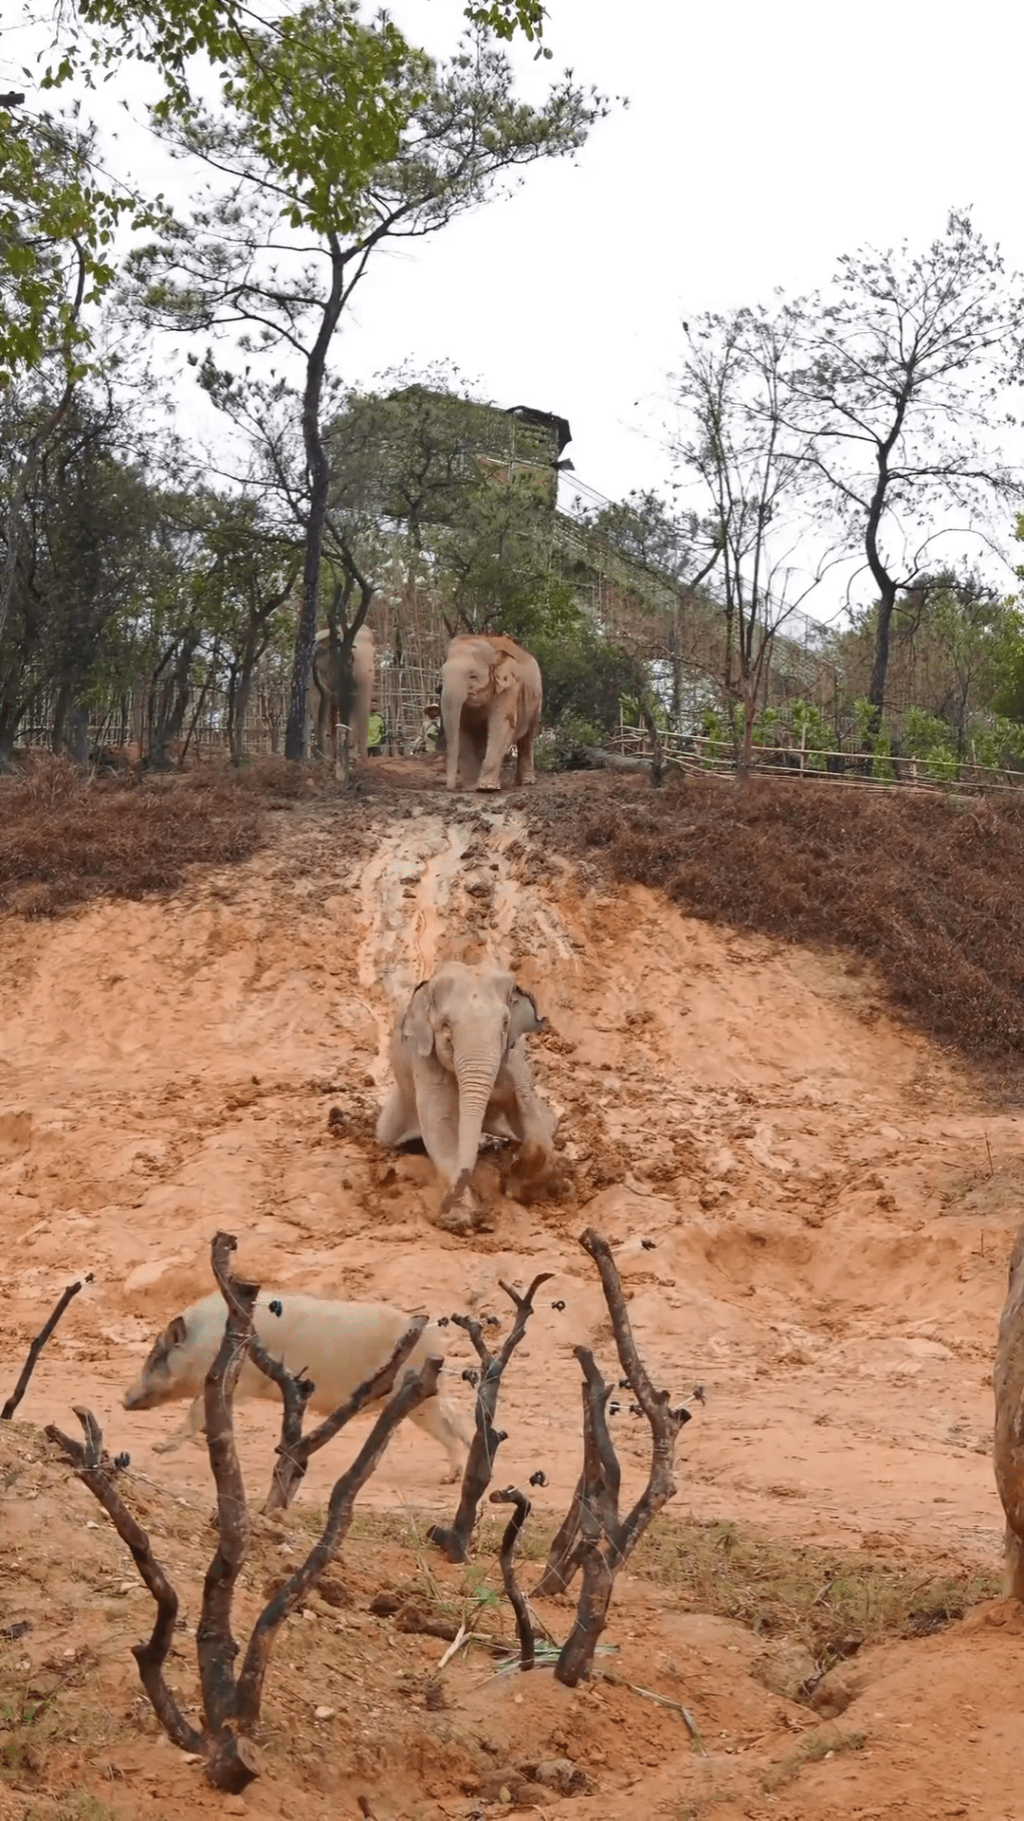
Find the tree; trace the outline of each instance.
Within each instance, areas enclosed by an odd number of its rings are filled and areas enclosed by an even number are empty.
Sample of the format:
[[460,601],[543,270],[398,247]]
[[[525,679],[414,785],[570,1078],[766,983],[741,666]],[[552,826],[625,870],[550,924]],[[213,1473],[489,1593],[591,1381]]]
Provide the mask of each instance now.
[[800,310],[790,305],[774,313],[743,308],[726,314],[706,313],[685,327],[688,353],[676,382],[676,399],[683,418],[683,433],[675,452],[685,480],[698,489],[698,517],[714,556],[710,566],[724,609],[726,628],[722,685],[727,698],[743,707],[742,763],[749,766],[757,705],[778,630],[824,574],[828,559],[821,560],[809,579],[795,581],[789,562],[793,545],[807,522],[810,434],[792,427],[794,357]]
[[332,462],[331,525],[353,525],[350,542],[365,544],[367,522],[390,530],[390,555],[398,557],[400,537],[411,576],[431,574],[448,632],[504,631],[528,644],[537,636],[571,630],[580,618],[573,590],[552,573],[551,552],[557,485],[555,459],[538,431],[537,443],[524,448],[510,415],[473,397],[454,368],[441,362],[420,378],[412,378],[408,371],[385,377],[402,381],[385,392],[350,395],[328,428],[326,439]]
[[[905,708],[911,706],[944,723],[957,758],[965,757],[977,717],[992,710],[995,698],[1006,681],[1007,639],[1014,609],[976,572],[945,570],[922,576],[896,602],[890,622],[888,681],[889,695]],[[875,601],[842,639],[849,684],[855,694],[863,694],[861,679],[872,674],[880,604]]]
[[[87,373],[90,338],[87,312],[111,285],[115,275],[109,249],[118,218],[135,203],[127,194],[118,195],[99,186],[94,175],[94,134],[44,116],[34,118],[20,112],[22,97],[10,94],[0,111],[0,391],[12,390],[38,374],[49,394],[48,409],[32,413],[33,435],[21,443],[21,459],[8,487],[0,560],[0,638],[9,612],[17,564],[24,506],[41,456],[71,408],[77,382]],[[136,219],[151,218],[136,208]]]
[[[84,759],[88,709],[116,666],[123,617],[130,612],[148,573],[161,502],[141,463],[124,459],[124,410],[106,394],[80,387],[61,422],[40,442],[38,424],[52,419],[52,403],[45,394],[30,398],[25,387],[3,397],[0,424],[7,471],[0,470],[0,495],[20,492],[19,528],[8,618],[0,643],[0,763],[7,760],[21,724],[36,704],[50,700],[50,738],[56,752],[68,748]],[[35,447],[37,457],[27,480],[23,449]]]
[[885,701],[892,621],[897,598],[928,572],[936,519],[963,512],[971,530],[981,523],[992,500],[1015,501],[1024,497],[1020,479],[983,440],[1005,419],[1000,407],[1002,387],[1018,368],[1024,325],[1024,294],[1018,281],[1007,286],[1000,252],[977,235],[967,212],[952,210],[943,236],[922,253],[864,250],[841,259],[833,295],[806,306],[800,330],[803,362],[786,415],[802,439],[829,506],[840,516],[851,544],[860,544],[878,594],[874,657],[868,693],[874,733],[879,729]]
[[614,733],[619,727],[622,698],[631,696],[639,700],[647,693],[649,685],[641,660],[623,645],[604,638],[584,624],[567,636],[537,639],[534,648],[544,676],[544,707],[546,723],[564,726],[574,739],[578,730],[587,743],[597,744],[601,736]]
[[249,495],[227,496],[205,492],[196,500],[209,566],[203,577],[203,628],[216,642],[226,676],[228,740],[232,763],[242,763],[245,726],[257,667],[273,642],[292,636],[292,595],[301,564],[301,552],[268,519],[258,500]]
[[671,667],[671,725],[679,730],[683,717],[683,679],[686,660],[684,625],[688,606],[719,561],[719,550],[713,521],[702,525],[696,512],[679,514],[653,490],[634,490],[625,500],[578,512],[579,521],[586,529],[589,540],[596,540],[617,553],[631,565],[672,589],[671,625],[665,654]]
[[[227,186],[134,259],[134,273],[150,319],[184,331],[237,329],[243,351],[285,346],[301,363],[305,375],[300,408],[305,472],[300,484],[305,541],[302,607],[296,641],[285,753],[299,759],[305,752],[306,698],[315,639],[320,565],[329,502],[330,466],[322,432],[327,358],[335,331],[373,252],[387,240],[424,237],[486,200],[502,177],[541,158],[567,155],[580,146],[605,105],[564,78],[538,110],[514,100],[509,62],[479,34],[443,67],[393,44],[325,0],[315,0],[279,29],[261,35],[258,60],[236,60],[226,89],[227,111],[215,119],[192,103],[167,119],[173,143],[228,179]],[[362,95],[357,64],[361,44],[371,92],[387,74],[391,104],[402,120],[397,154],[351,175],[353,121],[362,121]],[[324,110],[325,91],[336,107]]]
[[[84,68],[87,77],[96,66],[108,71],[122,60],[142,61],[160,70],[166,89],[161,111],[170,112],[191,104],[190,68],[197,54],[204,54],[217,71],[225,98],[231,94],[234,67],[240,62],[254,72],[260,70],[264,38],[269,34],[286,43],[291,29],[289,15],[262,18],[243,0],[78,0],[73,13],[56,6],[60,63],[46,72],[43,87],[56,87]],[[347,168],[355,185],[379,160],[394,156],[403,122],[392,110],[387,78],[374,88],[371,71],[361,68],[365,85],[361,98],[366,114],[364,129],[347,154]],[[546,10],[541,0],[469,0],[462,11],[470,25],[508,42],[519,30],[529,42],[538,42],[537,57],[551,58],[551,51],[541,45]],[[382,18],[379,25],[393,53],[403,56],[408,47],[396,27]],[[355,68],[361,63],[360,30],[353,5],[343,5],[351,31]],[[321,98],[324,117],[339,99],[326,91]]]
[[436,572],[448,633],[504,632],[531,647],[540,637],[550,640],[571,635],[581,620],[573,589],[551,572],[552,512],[527,483],[515,475],[497,480],[477,471],[448,524],[436,536]]

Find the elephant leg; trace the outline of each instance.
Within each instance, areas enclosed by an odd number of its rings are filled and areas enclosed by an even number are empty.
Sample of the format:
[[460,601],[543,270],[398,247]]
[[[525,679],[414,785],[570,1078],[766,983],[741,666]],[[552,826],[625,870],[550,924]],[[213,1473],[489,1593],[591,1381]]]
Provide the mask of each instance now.
[[417,1058],[413,1067],[417,1113],[420,1132],[428,1154],[449,1187],[456,1182],[459,1174],[458,1157],[459,1094],[457,1081],[434,1057],[423,1059]]
[[469,731],[462,726],[459,736],[458,761],[458,774],[465,787],[474,788],[480,773],[481,755],[477,741]]
[[513,1136],[523,1145],[550,1155],[558,1122],[556,1117],[537,1096],[523,1066],[511,1067],[519,1060],[514,1054],[501,1072],[488,1114],[499,1108]]
[[536,783],[533,747],[536,728],[532,726],[521,738],[517,743],[516,782],[519,786]]
[[500,789],[502,765],[510,744],[509,725],[503,712],[493,716],[488,724],[486,751],[476,787],[480,791],[496,791]]
[[320,702],[317,725],[317,740],[319,753],[324,758],[334,756],[331,734],[332,712],[332,698],[322,692]]
[[384,1147],[393,1149],[420,1136],[419,1118],[416,1107],[415,1094],[411,1090],[411,1083],[399,1081],[392,1088],[378,1119],[376,1130],[377,1142]]
[[515,1049],[509,1056],[499,1075],[488,1111],[488,1130],[502,1123],[520,1146],[519,1157],[506,1185],[506,1192],[515,1199],[529,1183],[535,1182],[546,1174],[552,1161],[557,1118],[534,1094],[526,1058]]

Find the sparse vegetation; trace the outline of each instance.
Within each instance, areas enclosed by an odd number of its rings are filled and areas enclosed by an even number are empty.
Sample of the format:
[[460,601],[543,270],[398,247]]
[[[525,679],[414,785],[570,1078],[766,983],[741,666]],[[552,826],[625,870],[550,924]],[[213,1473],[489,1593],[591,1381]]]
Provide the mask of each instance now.
[[844,1552],[787,1543],[729,1523],[673,1518],[647,1534],[634,1559],[633,1570],[658,1585],[672,1590],[690,1611],[711,1612],[736,1620],[766,1639],[786,1636],[805,1645],[823,1670],[861,1645],[924,1635],[962,1617],[971,1605],[998,1596],[1001,1576],[992,1568],[956,1569],[943,1573],[924,1572],[921,1561],[902,1563],[864,1552]]
[[821,1761],[829,1757],[862,1750],[867,1741],[867,1735],[860,1731],[843,1731],[829,1726],[807,1737],[796,1751],[788,1756],[766,1773],[763,1779],[763,1786],[766,1792],[774,1792],[793,1780],[807,1764]]
[[[805,1645],[823,1671],[865,1645],[928,1636],[963,1617],[971,1607],[1000,1595],[1001,1577],[996,1568],[959,1566],[933,1573],[920,1560],[896,1561],[865,1552],[847,1552],[794,1544],[727,1522],[697,1520],[663,1512],[658,1525],[647,1531],[630,1560],[630,1573],[671,1592],[679,1609],[732,1619],[766,1640],[785,1638]],[[357,1512],[351,1532],[353,1546],[394,1545],[414,1552],[418,1564],[400,1588],[445,1615],[463,1622],[470,1610],[496,1606],[501,1597],[496,1561],[503,1525],[494,1518],[483,1519],[476,1535],[476,1561],[458,1584],[440,1583],[430,1569],[415,1518]],[[536,1563],[546,1560],[555,1529],[554,1520],[535,1517],[522,1535],[521,1560]],[[300,1511],[296,1517],[311,1529],[319,1528],[319,1513]]]
[[48,917],[99,896],[136,899],[180,886],[189,864],[226,864],[249,858],[261,841],[261,796],[294,796],[303,783],[302,772],[284,765],[251,767],[233,776],[224,770],[197,771],[175,779],[141,779],[130,773],[116,777],[84,777],[69,761],[44,758],[34,760],[22,775],[0,780],[0,910],[27,917]]
[[660,797],[618,779],[601,793],[559,794],[556,787],[530,805],[534,832],[561,852],[594,861],[610,883],[636,882],[661,890],[684,911],[703,920],[801,943],[840,947],[874,965],[896,1010],[938,1042],[979,1064],[1008,1067],[1024,1052],[1024,802],[1017,794],[977,799],[753,779],[740,786],[692,775],[669,786]]

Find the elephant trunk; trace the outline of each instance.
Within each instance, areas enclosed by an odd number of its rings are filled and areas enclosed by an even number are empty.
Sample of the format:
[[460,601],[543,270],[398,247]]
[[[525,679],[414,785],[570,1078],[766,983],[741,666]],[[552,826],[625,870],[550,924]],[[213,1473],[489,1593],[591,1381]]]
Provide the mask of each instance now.
[[486,1111],[502,1059],[502,1043],[496,1031],[488,1030],[455,1036],[453,1043],[455,1072],[459,1088],[458,1157],[458,1177],[453,1193],[460,1193],[476,1163]]
[[443,677],[441,703],[441,710],[446,746],[446,785],[449,790],[456,789],[460,744],[461,715],[467,691],[466,682],[456,676],[441,673]]

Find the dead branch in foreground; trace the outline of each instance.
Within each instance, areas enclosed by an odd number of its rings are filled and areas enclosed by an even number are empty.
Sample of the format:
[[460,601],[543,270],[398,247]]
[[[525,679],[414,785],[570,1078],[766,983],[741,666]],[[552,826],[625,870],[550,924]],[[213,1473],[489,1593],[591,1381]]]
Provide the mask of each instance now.
[[227,1262],[237,1243],[232,1236],[218,1232],[211,1246],[212,1266],[228,1307],[225,1334],[205,1384],[207,1443],[218,1496],[218,1546],[206,1575],[195,1643],[204,1710],[198,1729],[185,1719],[164,1679],[164,1665],[172,1642],[179,1599],[162,1566],[154,1558],[148,1535],[129,1513],[114,1482],[114,1465],[104,1453],[102,1431],[89,1411],[76,1408],[86,1439],[84,1445],[72,1440],[51,1424],[46,1431],[72,1461],[77,1475],[97,1497],[127,1545],[158,1607],[150,1643],[133,1647],[142,1684],[166,1733],[179,1748],[202,1755],[206,1777],[214,1787],[237,1794],[260,1774],[260,1755],[254,1740],[266,1671],[276,1632],[334,1558],[349,1527],[356,1496],[378,1465],[392,1434],[404,1417],[435,1391],[442,1360],[429,1358],[418,1376],[410,1374],[382,1412],[361,1451],[332,1489],[323,1533],[307,1557],[268,1602],[253,1627],[237,1682],[233,1670],[239,1647],[231,1633],[232,1592],[249,1547],[249,1517],[233,1433],[232,1395],[248,1350],[258,1286],[235,1279]]
[[124,1505],[113,1479],[113,1466],[103,1447],[103,1435],[92,1413],[82,1406],[73,1406],[86,1438],[84,1444],[64,1435],[56,1425],[46,1425],[45,1435],[60,1446],[75,1468],[76,1476],[89,1488],[110,1517],[119,1535],[128,1547],[158,1610],[149,1643],[132,1646],[142,1685],[166,1734],[180,1749],[194,1753],[204,1752],[203,1736],[185,1719],[164,1679],[163,1668],[172,1642],[179,1608],[178,1596],[161,1564],[154,1558],[148,1536]]
[[396,1378],[421,1336],[428,1318],[422,1314],[414,1317],[384,1364],[354,1390],[347,1400],[304,1437],[301,1432],[304,1411],[315,1387],[309,1380],[296,1378],[280,1361],[272,1358],[254,1331],[248,1349],[255,1364],[281,1388],[284,1405],[281,1436],[271,1485],[263,1509],[265,1515],[290,1505],[307,1469],[309,1459],[337,1435],[344,1426],[365,1407],[391,1394]]
[[568,1512],[551,1544],[547,1563],[534,1591],[537,1596],[562,1594],[571,1582],[580,1560],[580,1546],[579,1539],[581,1504],[584,1493],[584,1478],[582,1473],[576,1484]]
[[1009,1263],[1007,1295],[1000,1320],[993,1376],[995,1411],[993,1463],[997,1487],[1005,1515],[1004,1559],[1005,1593],[1019,1600],[1024,1600],[1024,1386],[1024,1227],[1020,1228]]
[[[288,1505],[305,1471],[306,1463],[298,1464],[297,1451],[301,1445],[303,1420],[308,1402],[315,1389],[313,1381],[290,1371],[281,1360],[274,1358],[267,1349],[253,1326],[248,1341],[249,1356],[261,1372],[278,1386],[283,1398],[281,1437],[276,1449],[276,1458],[270,1488],[263,1507],[264,1514]],[[280,1304],[273,1304],[276,1313],[280,1311]]]
[[515,1617],[520,1650],[520,1665],[523,1672],[534,1668],[534,1634],[527,1601],[518,1585],[514,1567],[514,1556],[517,1543],[531,1508],[530,1502],[518,1488],[510,1487],[490,1493],[490,1503],[511,1503],[516,1507],[504,1533],[499,1556],[499,1561],[503,1584]]
[[652,1462],[647,1487],[627,1517],[619,1518],[620,1469],[607,1426],[607,1404],[613,1386],[604,1383],[591,1351],[581,1346],[573,1349],[582,1369],[584,1467],[568,1516],[557,1535],[541,1583],[567,1585],[577,1565],[582,1566],[583,1580],[574,1625],[559,1655],[554,1677],[569,1687],[588,1675],[605,1622],[616,1575],[659,1510],[674,1495],[673,1462],[677,1434],[690,1417],[688,1409],[670,1410],[667,1392],[656,1393],[637,1352],[619,1277],[608,1242],[591,1228],[584,1231],[579,1242],[598,1267],[622,1369],[652,1430]]
[[494,1458],[505,1433],[494,1429],[493,1420],[501,1377],[510,1357],[521,1340],[533,1308],[533,1299],[540,1286],[553,1276],[547,1271],[535,1277],[524,1296],[500,1279],[499,1286],[515,1305],[516,1313],[514,1324],[498,1353],[492,1356],[483,1338],[481,1324],[472,1317],[453,1315],[452,1322],[468,1333],[483,1368],[476,1394],[476,1426],[464,1473],[458,1510],[451,1526],[432,1525],[427,1533],[452,1563],[466,1563],[480,1502],[492,1476]]
[[73,1298],[79,1293],[85,1284],[93,1281],[93,1273],[88,1273],[84,1278],[67,1286],[40,1332],[32,1341],[23,1367],[13,1392],[0,1411],[0,1421],[10,1420],[23,1398],[41,1352]]

